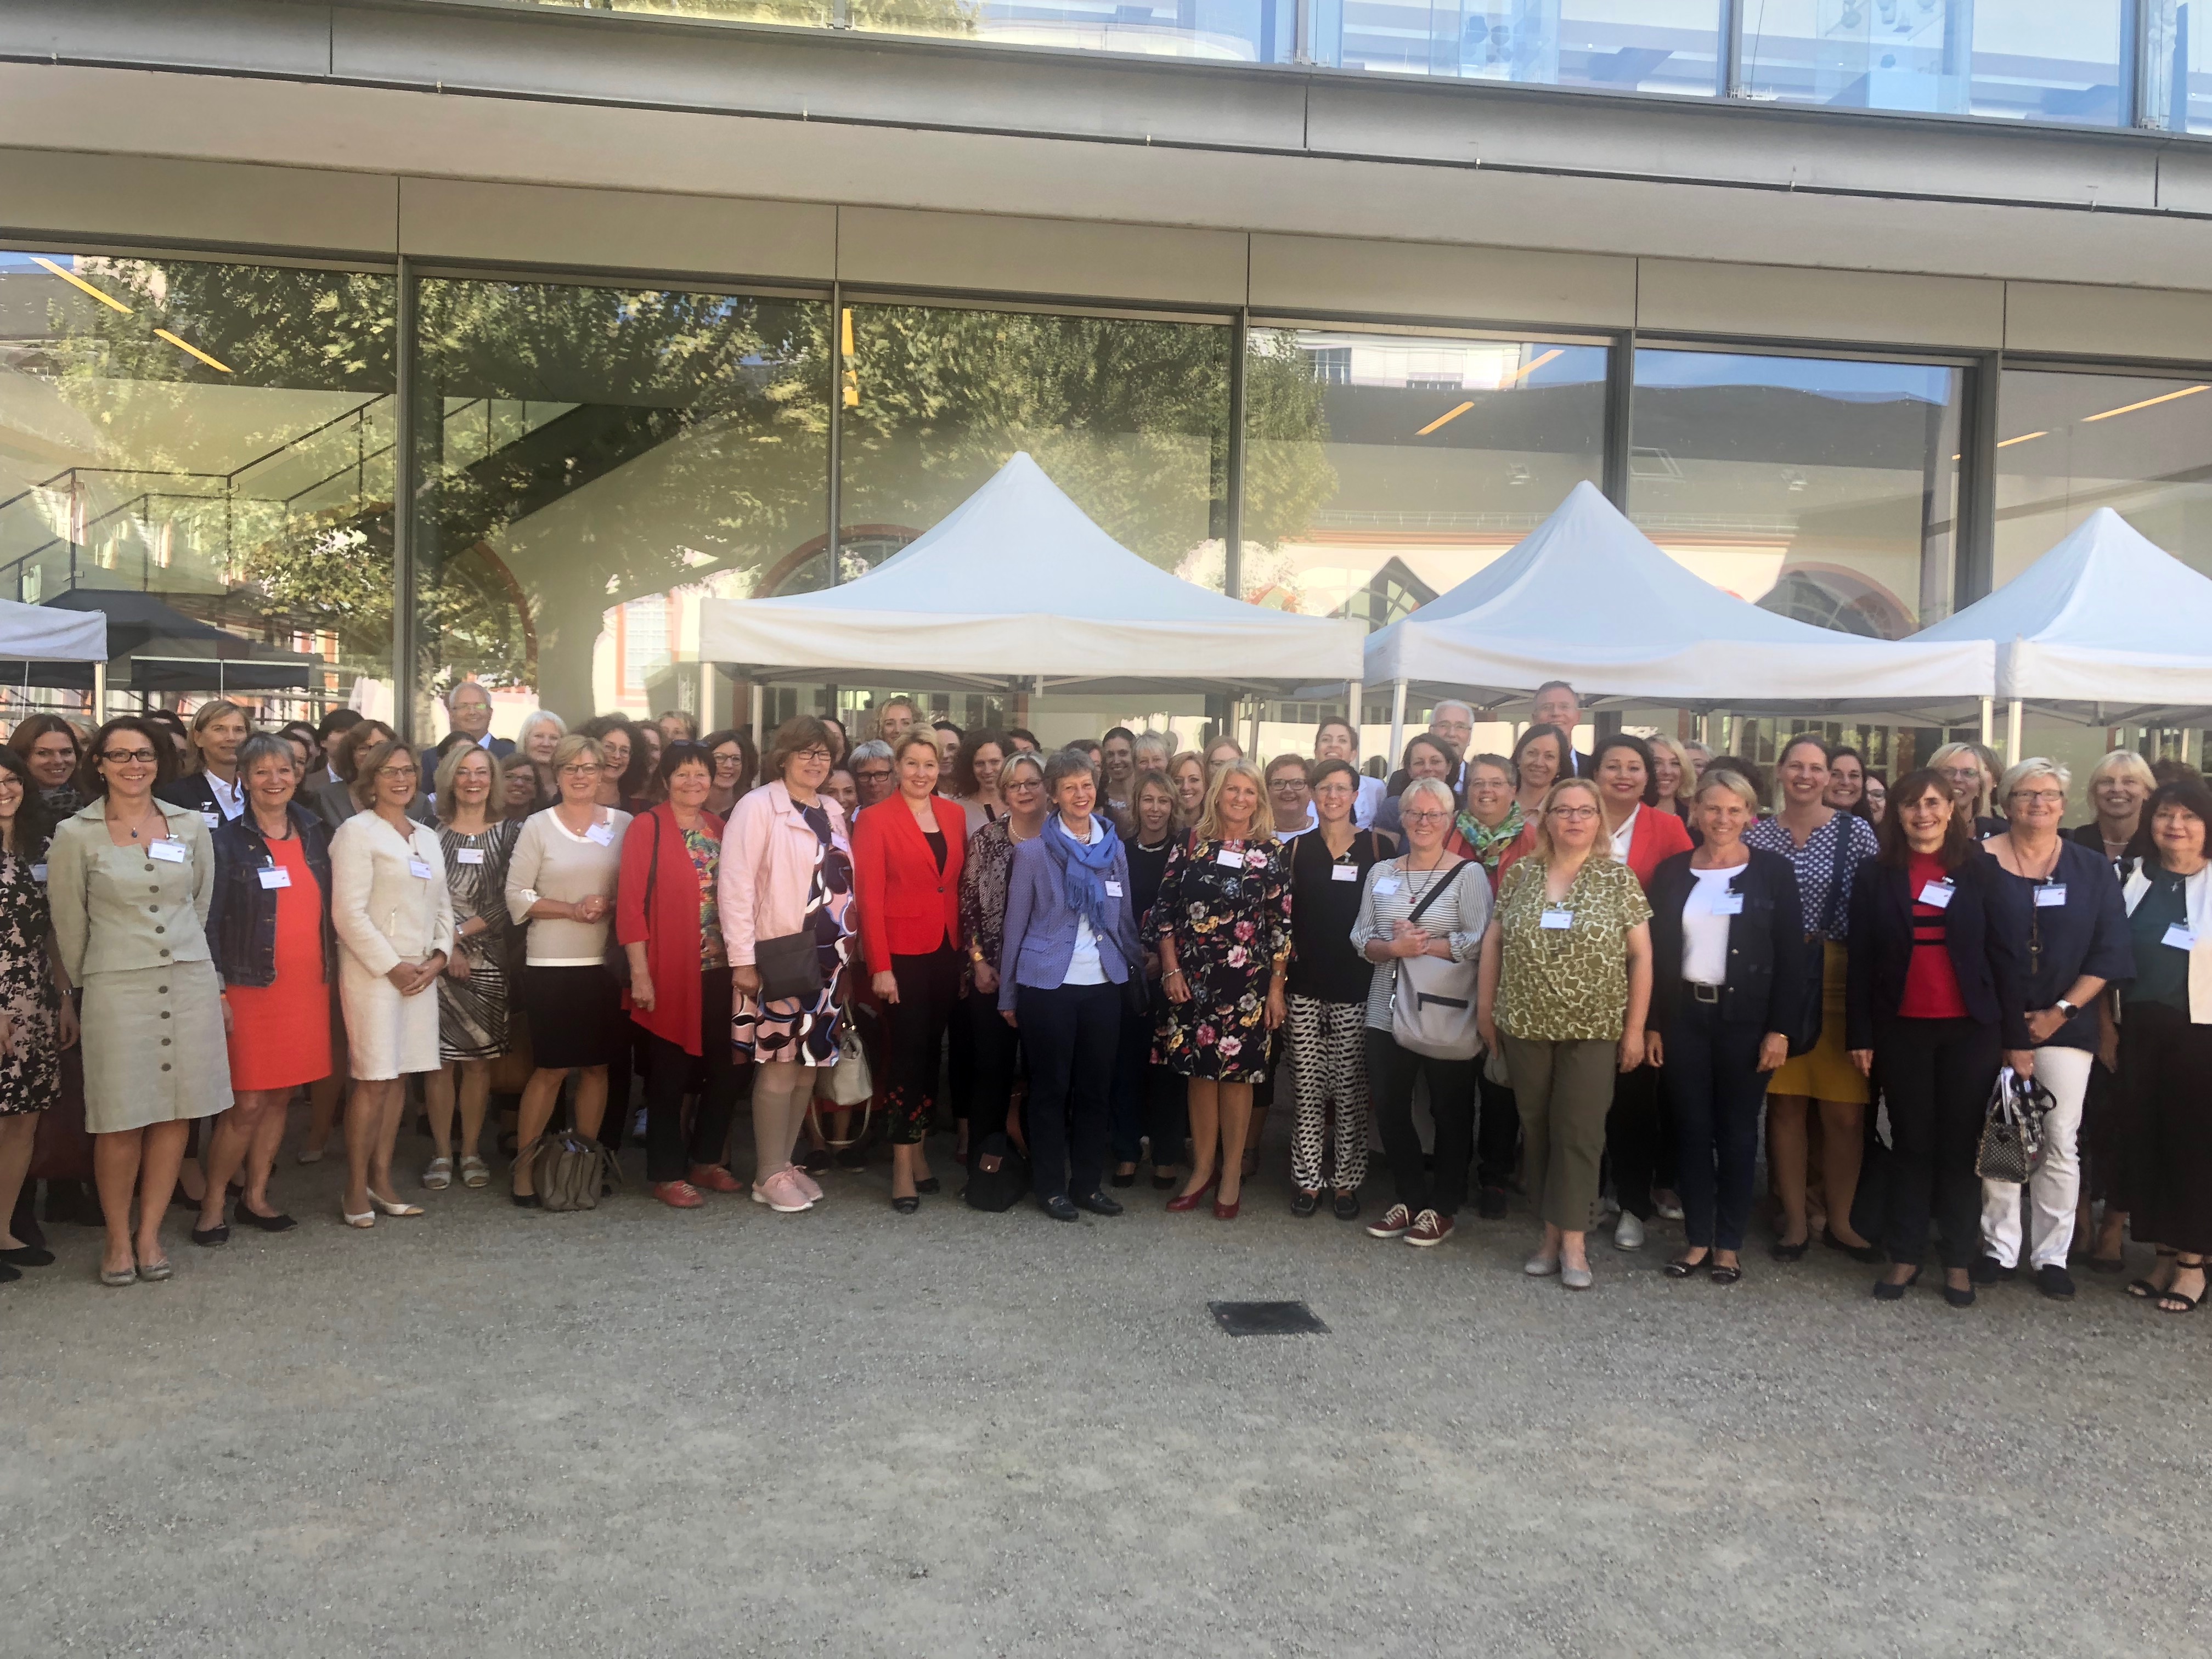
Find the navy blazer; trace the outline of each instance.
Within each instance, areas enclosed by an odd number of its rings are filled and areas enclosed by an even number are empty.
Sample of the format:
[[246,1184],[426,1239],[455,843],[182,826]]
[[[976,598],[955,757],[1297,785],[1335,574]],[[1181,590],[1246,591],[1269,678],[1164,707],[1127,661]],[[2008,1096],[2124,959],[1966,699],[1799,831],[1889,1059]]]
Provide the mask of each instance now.
[[[1962,1000],[1972,1020],[1999,1026],[2002,1046],[2010,1050],[2033,1047],[2026,1026],[2027,995],[2026,945],[2030,906],[2016,884],[1978,844],[1952,875],[1955,891],[1944,913],[1947,944]],[[1875,1016],[1893,1017],[1901,1004],[1915,940],[1908,871],[1869,858],[1854,878],[1848,948],[1846,1047],[1854,1050],[1873,1048]]]
[[[999,1008],[1014,1011],[1018,983],[1041,989],[1061,987],[1073,957],[1079,915],[1066,899],[1062,865],[1046,847],[1048,837],[1061,834],[1056,817],[1048,817],[1039,835],[1015,846],[1008,878],[1000,970]],[[1107,902],[1114,914],[1109,934],[1097,939],[1102,969],[1111,983],[1124,984],[1143,961],[1132,898],[1126,847],[1107,825],[1113,845],[1112,861],[1103,875],[1110,888]],[[1121,889],[1119,898],[1110,896],[1111,885]]]
[[[2120,883],[2111,878],[2114,867],[2104,858],[2101,836],[2093,827],[2094,848],[2063,837],[2052,880],[2064,887],[2065,903],[2032,908],[2031,924],[2040,950],[2030,952],[2025,935],[2022,942],[2025,1007],[2029,1012],[2051,1008],[2077,979],[2085,975],[2115,983],[2129,982],[2135,975],[2134,945]],[[2093,1006],[2083,1008],[2043,1046],[2063,1046],[2094,1052],[2098,1046],[2098,1025]],[[2017,893],[2033,895],[2033,888],[1999,866],[2003,881]]]
[[[1728,882],[1728,891],[1743,895],[1743,908],[1729,920],[1727,971],[1720,1004],[1722,1019],[1798,1039],[1810,1012],[1806,1006],[1818,982],[1805,931],[1795,870],[1780,854],[1753,848],[1749,861]],[[1648,1027],[1662,1031],[1682,1000],[1683,908],[1696,884],[1690,852],[1663,860],[1655,869],[1646,894],[1653,911],[1650,925],[1653,979]]]

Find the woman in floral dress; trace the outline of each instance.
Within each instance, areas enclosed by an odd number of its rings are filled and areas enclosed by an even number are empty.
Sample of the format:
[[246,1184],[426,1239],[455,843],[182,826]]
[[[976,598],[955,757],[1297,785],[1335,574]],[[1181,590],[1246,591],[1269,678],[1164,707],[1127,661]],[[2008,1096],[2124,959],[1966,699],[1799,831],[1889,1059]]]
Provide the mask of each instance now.
[[1251,1121],[1253,1086],[1269,1075],[1271,1034],[1283,1023],[1286,1010],[1286,972],[1291,947],[1291,884],[1288,851],[1268,826],[1263,777],[1253,763],[1237,757],[1226,763],[1212,781],[1190,840],[1170,854],[1149,924],[1158,943],[1168,1010],[1158,1032],[1153,1060],[1187,1078],[1194,1162],[1189,1182],[1168,1208],[1183,1212],[1195,1208],[1218,1178],[1222,1187],[1213,1207],[1217,1217],[1233,1219],[1239,1209],[1243,1149]]
[[15,750],[0,750],[0,1283],[19,1279],[21,1267],[49,1265],[52,1254],[28,1247],[8,1229],[31,1158],[40,1114],[58,1103],[60,1091],[60,1048],[75,1041],[75,1017],[59,992],[61,979],[51,946],[51,919],[43,881],[45,851],[51,821],[28,766]]

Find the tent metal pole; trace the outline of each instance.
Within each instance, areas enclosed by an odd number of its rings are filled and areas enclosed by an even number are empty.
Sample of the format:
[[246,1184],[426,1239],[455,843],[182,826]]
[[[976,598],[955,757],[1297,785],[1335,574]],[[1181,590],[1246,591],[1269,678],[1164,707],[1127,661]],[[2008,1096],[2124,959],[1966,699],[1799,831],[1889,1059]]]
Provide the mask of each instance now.
[[1361,756],[1361,707],[1364,691],[1363,682],[1355,679],[1349,682],[1347,687],[1347,720],[1352,734],[1355,769]]
[[93,718],[95,726],[105,724],[106,719],[107,698],[107,664],[99,661],[93,665]]
[[1262,700],[1256,695],[1250,701],[1249,739],[1246,754],[1257,763],[1263,706]]
[[1979,701],[1980,717],[1979,728],[1981,744],[1986,747],[1992,744],[1994,733],[1994,698],[1984,696]]
[[1405,717],[1407,692],[1407,681],[1401,678],[1394,682],[1393,688],[1390,750],[1385,758],[1388,763],[1395,765],[1396,758],[1403,750]]
[[2021,750],[2023,713],[2022,701],[2017,697],[2008,702],[2007,726],[2007,743],[2004,757],[2008,766],[2017,763],[2023,757]]
[[748,720],[757,752],[764,746],[764,734],[762,729],[763,699],[763,685],[757,678],[748,678],[749,699]]

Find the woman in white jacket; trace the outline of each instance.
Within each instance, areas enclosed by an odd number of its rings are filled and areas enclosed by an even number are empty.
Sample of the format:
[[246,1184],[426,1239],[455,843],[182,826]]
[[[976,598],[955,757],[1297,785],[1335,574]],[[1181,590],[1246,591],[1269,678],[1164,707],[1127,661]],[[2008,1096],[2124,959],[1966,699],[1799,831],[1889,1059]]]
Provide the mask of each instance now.
[[408,816],[420,779],[417,757],[404,742],[386,741],[367,751],[350,787],[360,811],[344,822],[331,838],[332,916],[341,945],[340,988],[355,1080],[344,1121],[349,1174],[342,1210],[347,1225],[373,1226],[377,1208],[392,1216],[419,1215],[422,1209],[392,1197],[391,1166],[409,1073],[433,1073],[440,1066],[438,997],[432,994],[454,942],[452,904],[436,833]]

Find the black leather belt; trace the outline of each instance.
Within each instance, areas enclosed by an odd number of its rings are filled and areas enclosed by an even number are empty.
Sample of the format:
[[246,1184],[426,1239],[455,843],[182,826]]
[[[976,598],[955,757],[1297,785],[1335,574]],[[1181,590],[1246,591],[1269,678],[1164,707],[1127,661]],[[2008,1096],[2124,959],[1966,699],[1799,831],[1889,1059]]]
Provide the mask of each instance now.
[[1694,1000],[1711,1005],[1717,1005],[1722,999],[1723,987],[1693,982],[1689,982],[1688,988]]

